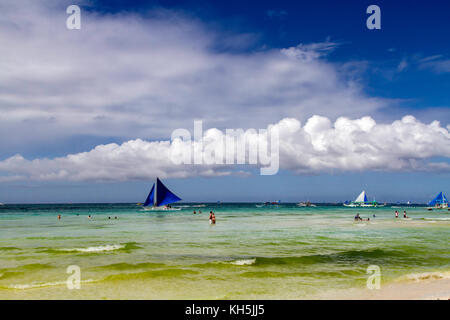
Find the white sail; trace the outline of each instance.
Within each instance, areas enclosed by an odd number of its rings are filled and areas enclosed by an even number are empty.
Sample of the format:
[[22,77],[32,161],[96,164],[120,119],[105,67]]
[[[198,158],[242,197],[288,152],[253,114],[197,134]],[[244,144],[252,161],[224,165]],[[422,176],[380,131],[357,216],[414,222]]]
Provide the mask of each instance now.
[[354,202],[359,203],[366,202],[367,200],[366,195],[364,189],[357,198],[356,198]]

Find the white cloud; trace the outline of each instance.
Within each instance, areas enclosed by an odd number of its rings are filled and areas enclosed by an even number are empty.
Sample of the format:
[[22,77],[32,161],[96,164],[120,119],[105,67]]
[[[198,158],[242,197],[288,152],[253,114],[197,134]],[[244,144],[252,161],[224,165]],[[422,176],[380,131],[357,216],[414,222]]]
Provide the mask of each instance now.
[[[450,158],[450,137],[449,128],[444,128],[436,121],[426,125],[409,115],[389,124],[377,124],[370,116],[357,119],[339,118],[333,123],[327,117],[313,116],[302,126],[299,120],[292,118],[286,118],[273,125],[268,126],[269,130],[278,129],[280,141],[280,168],[299,174],[329,172],[334,170],[345,171],[375,170],[384,171],[450,171],[449,162],[431,162],[433,157]],[[169,177],[216,176],[221,175],[242,174],[241,168],[230,165],[175,165],[169,158],[172,153],[179,153],[190,146],[186,143],[179,140],[172,141],[156,141],[152,142],[136,139],[119,145],[115,144],[100,145],[89,151],[51,159],[44,158],[28,160],[19,155],[0,161],[0,173],[8,175],[0,177],[6,180],[19,180],[23,179],[38,180],[103,181],[113,180],[117,181],[147,179],[157,176],[165,178]],[[204,133],[205,141],[214,145],[220,144],[223,134],[217,129],[209,129]]]
[[397,71],[400,72],[404,71],[408,66],[408,61],[407,63],[406,59],[402,59],[398,66],[397,67]]
[[340,116],[356,117],[369,114],[387,106],[387,100],[367,97],[358,85],[341,76],[338,67],[320,58],[337,46],[332,42],[304,44],[282,50],[276,49],[216,51],[223,41],[242,49],[242,39],[248,39],[249,35],[228,35],[213,29],[193,18],[171,11],[153,11],[144,16],[126,13],[104,15],[89,11],[81,4],[82,30],[66,30],[65,21],[68,16],[63,5],[47,1],[2,1],[0,23],[0,145],[16,146],[20,144],[51,144],[54,139],[84,135],[100,137],[118,137],[122,139],[149,138],[154,139],[169,135],[173,129],[186,126],[196,119],[203,119],[214,127],[262,127],[270,120],[292,117],[303,120],[316,113],[333,118]]
[[419,67],[423,69],[429,69],[438,74],[450,72],[450,59],[442,59],[441,56],[433,56],[431,57],[422,59],[420,62]]

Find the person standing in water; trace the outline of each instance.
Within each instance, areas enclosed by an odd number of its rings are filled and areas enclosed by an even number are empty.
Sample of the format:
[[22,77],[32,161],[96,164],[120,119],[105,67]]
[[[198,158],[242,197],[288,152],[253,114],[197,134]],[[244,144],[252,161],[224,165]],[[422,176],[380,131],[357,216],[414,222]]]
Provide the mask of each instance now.
[[399,216],[397,209],[395,212],[395,217],[398,218],[398,214]]
[[61,220],[61,214],[58,214],[57,218],[59,219],[57,220]]
[[406,215],[406,211],[405,210],[403,214],[404,218],[408,218],[407,213]]
[[216,219],[214,213],[212,213],[211,224],[216,224]]

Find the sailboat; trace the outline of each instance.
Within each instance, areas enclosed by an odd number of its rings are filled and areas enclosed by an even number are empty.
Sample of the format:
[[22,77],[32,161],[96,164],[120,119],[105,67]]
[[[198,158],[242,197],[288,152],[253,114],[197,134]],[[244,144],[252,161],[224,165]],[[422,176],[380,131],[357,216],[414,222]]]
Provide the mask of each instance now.
[[428,210],[439,209],[448,209],[448,201],[444,193],[442,192],[440,192],[433,200],[428,203],[429,207],[427,208]]
[[156,178],[156,182],[153,185],[149,194],[148,195],[146,200],[143,205],[144,206],[144,210],[149,211],[177,211],[182,209],[179,207],[171,207],[171,204],[181,200],[181,199],[173,193],[161,182],[159,178]]
[[344,202],[343,205],[347,207],[374,207],[383,206],[385,205],[381,205],[376,202],[375,199],[371,202],[369,202],[366,193],[364,189],[355,200],[351,202]]

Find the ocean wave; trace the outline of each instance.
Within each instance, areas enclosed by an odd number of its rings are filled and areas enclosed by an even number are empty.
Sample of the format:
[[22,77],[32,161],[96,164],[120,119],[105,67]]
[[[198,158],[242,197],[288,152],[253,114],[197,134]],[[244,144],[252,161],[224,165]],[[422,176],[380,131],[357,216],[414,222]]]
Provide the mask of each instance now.
[[53,249],[57,251],[70,252],[84,252],[88,253],[93,252],[91,253],[98,252],[111,251],[123,249],[125,248],[125,245],[119,244],[115,244],[111,245],[108,245],[96,246],[84,248],[69,248]]
[[263,266],[294,265],[308,265],[333,263],[348,264],[371,264],[376,262],[391,263],[396,260],[404,261],[406,259],[410,258],[410,254],[399,250],[365,249],[367,250],[352,250],[323,254],[296,256],[277,256],[268,257],[236,258],[228,260],[217,261],[200,264],[194,264],[193,267],[201,268],[218,267],[222,266],[224,269],[231,265],[238,266],[250,266],[259,267]]
[[177,268],[169,268],[167,269],[156,270],[152,270],[141,272],[123,273],[113,274],[108,276],[100,281],[108,281],[129,280],[136,280],[156,278],[176,278],[193,275],[197,275],[200,273],[197,271],[187,269]]
[[399,278],[399,280],[405,280],[418,282],[422,281],[433,280],[446,279],[450,279],[450,271],[443,271],[441,272],[434,272],[414,273],[408,274]]
[[0,251],[9,251],[20,250],[20,248],[14,247],[0,247]]
[[15,272],[22,272],[37,271],[54,268],[53,267],[52,265],[46,264],[37,263],[33,263],[31,264],[27,264],[14,267],[10,268],[4,268],[0,269],[0,273]]
[[236,260],[229,262],[230,264],[242,266],[245,265],[252,265],[256,263],[256,258],[252,258],[254,259],[248,259]]
[[150,263],[144,262],[146,263],[129,264],[131,263],[117,263],[99,266],[95,267],[99,269],[122,270],[127,270],[144,269],[161,268],[166,267],[166,265],[161,263]]
[[16,276],[20,276],[24,274],[24,272],[16,272],[12,271],[8,271],[6,272],[0,273],[0,280],[11,278],[12,278]]
[[133,249],[137,249],[142,248],[134,242],[128,242],[130,243],[118,244],[113,244],[94,246],[87,247],[65,248],[41,248],[43,252],[60,254],[69,253],[87,253],[85,254],[99,253],[117,251],[129,251]]
[[442,218],[422,218],[423,220],[430,221],[450,221],[450,217],[446,217]]
[[[45,282],[38,283],[22,284],[18,284],[10,285],[3,288],[10,289],[23,290],[30,289],[46,287],[59,286],[65,285],[67,284],[67,280],[65,281]],[[88,279],[86,280],[81,280],[80,283],[81,284],[96,282],[100,280]]]

